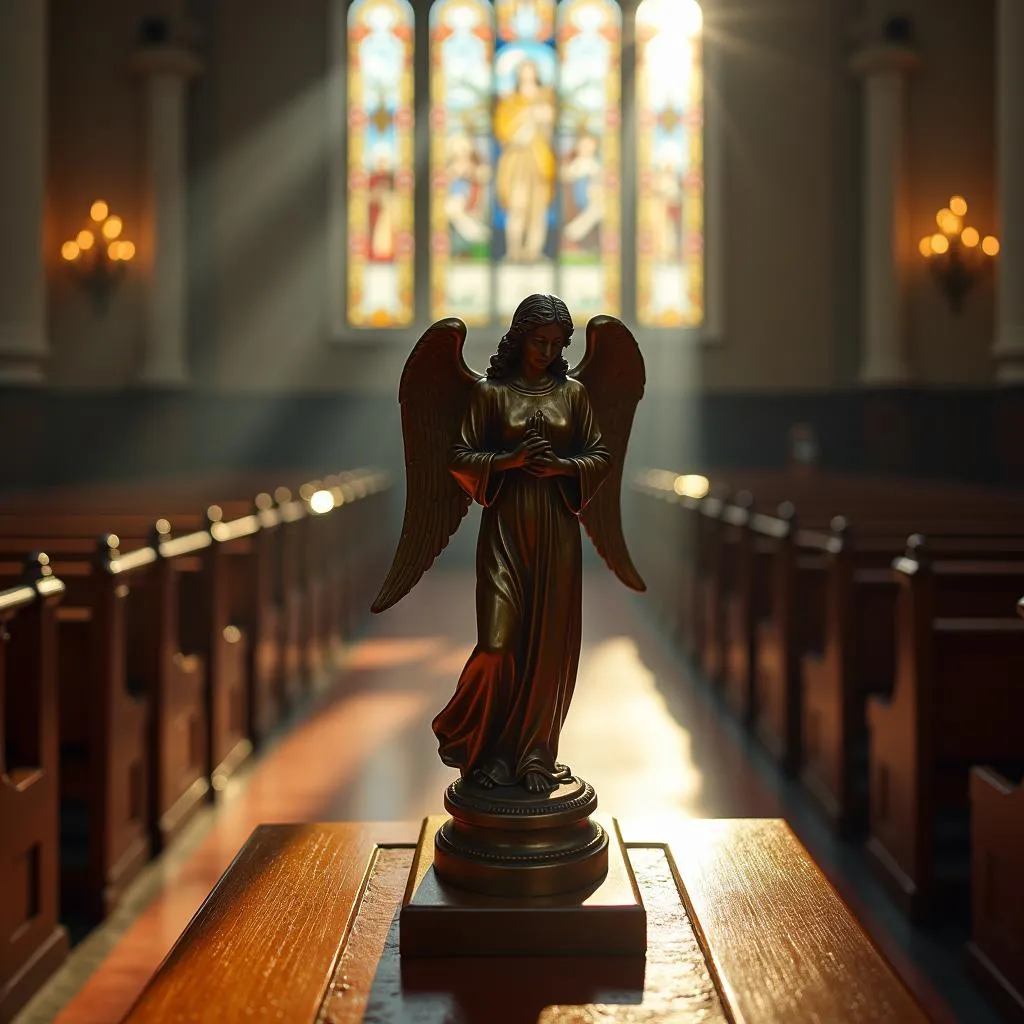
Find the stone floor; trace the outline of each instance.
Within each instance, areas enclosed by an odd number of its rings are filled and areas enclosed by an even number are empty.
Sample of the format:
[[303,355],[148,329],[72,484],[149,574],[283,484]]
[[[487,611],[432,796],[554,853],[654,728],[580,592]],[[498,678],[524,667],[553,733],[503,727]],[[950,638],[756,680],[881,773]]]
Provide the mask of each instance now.
[[[415,819],[440,810],[443,788],[454,775],[439,763],[429,721],[446,700],[474,641],[473,584],[469,573],[434,571],[394,610],[376,619],[348,654],[346,669],[332,689],[298,717],[226,793],[221,805],[203,814],[169,853],[150,866],[117,916],[78,945],[64,969],[25,1010],[16,1023],[103,1024],[119,1020],[254,827],[261,822],[361,819]],[[563,734],[560,758],[596,786],[603,812],[636,819],[665,816],[786,817],[878,944],[936,1021],[994,1024],[995,1017],[963,976],[960,933],[928,934],[909,927],[875,883],[858,848],[832,840],[796,787],[785,779],[682,664],[642,604],[600,569],[591,569],[586,583],[583,651],[575,699]]]

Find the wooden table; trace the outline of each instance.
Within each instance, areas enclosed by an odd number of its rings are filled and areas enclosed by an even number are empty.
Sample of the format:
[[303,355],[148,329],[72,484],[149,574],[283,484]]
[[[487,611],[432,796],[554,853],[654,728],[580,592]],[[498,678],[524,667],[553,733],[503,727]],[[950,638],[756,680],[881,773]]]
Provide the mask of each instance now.
[[419,828],[419,823],[270,825],[258,827],[200,909],[126,1019],[132,1023],[277,1021],[343,1024],[390,1022],[485,1024],[589,1024],[677,1022],[887,1022],[913,1024],[927,1019],[784,822],[777,820],[689,820],[666,818],[655,832],[620,821],[648,916],[647,958],[491,958],[400,960],[397,918]]

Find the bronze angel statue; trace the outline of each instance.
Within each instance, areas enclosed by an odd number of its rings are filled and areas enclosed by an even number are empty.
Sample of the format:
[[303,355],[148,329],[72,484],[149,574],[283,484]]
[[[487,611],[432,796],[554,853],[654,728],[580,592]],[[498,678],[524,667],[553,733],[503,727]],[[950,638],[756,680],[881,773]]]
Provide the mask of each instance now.
[[582,556],[579,521],[611,569],[629,588],[646,589],[630,557],[622,534],[620,491],[624,459],[635,410],[645,386],[644,362],[634,337],[620,321],[604,315],[591,320],[586,331],[586,353],[573,371],[562,356],[575,329],[565,302],[555,296],[534,294],[522,300],[484,375],[470,371],[462,357],[467,327],[458,319],[439,320],[426,331],[407,360],[399,388],[407,469],[407,494],[403,528],[392,566],[372,609],[381,613],[408,593],[445,547],[474,499],[483,506],[476,560],[477,644],[462,672],[453,697],[432,723],[442,761],[482,787],[520,786],[532,793],[547,793],[572,776],[567,767],[557,762],[558,739],[574,689],[581,644]]

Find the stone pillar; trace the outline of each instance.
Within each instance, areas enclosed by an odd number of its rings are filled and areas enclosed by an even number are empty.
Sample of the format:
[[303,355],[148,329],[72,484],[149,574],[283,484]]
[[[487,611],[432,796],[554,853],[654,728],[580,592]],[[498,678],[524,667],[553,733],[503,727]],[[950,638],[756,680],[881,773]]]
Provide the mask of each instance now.
[[44,364],[49,355],[46,321],[46,291],[43,246],[43,221],[46,169],[45,164],[47,123],[46,78],[47,0],[4,0],[0,5],[0,222],[0,368],[0,383],[39,384],[45,377]]
[[187,352],[187,301],[188,293],[187,242],[186,98],[187,83],[201,72],[201,62],[189,51],[176,46],[146,46],[135,54],[133,69],[145,77],[146,115],[146,243],[149,273],[141,380],[146,385],[177,386],[188,381]]
[[998,269],[996,337],[992,355],[996,363],[996,380],[1006,383],[1024,384],[1024,213],[1024,59],[1024,3],[1020,0],[999,0],[997,11],[997,91],[998,181],[1000,217]]
[[904,149],[907,75],[917,67],[918,57],[910,47],[901,43],[882,43],[868,46],[853,58],[852,69],[864,79],[863,247],[861,383],[869,384],[900,384],[911,378],[906,348],[903,269],[910,239],[903,194],[907,182]]

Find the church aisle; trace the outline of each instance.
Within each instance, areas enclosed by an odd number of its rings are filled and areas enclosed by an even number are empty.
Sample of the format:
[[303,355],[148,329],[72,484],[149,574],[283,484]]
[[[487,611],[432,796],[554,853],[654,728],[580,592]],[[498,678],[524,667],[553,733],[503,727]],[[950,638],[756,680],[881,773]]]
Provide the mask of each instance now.
[[[454,774],[438,762],[429,720],[442,707],[474,642],[473,581],[469,572],[433,572],[394,610],[372,621],[366,634],[350,651],[345,672],[334,689],[290,728],[227,793],[222,804],[198,821],[177,851],[157,862],[142,879],[124,914],[81,944],[65,967],[19,1019],[19,1024],[55,1019],[62,1024],[105,1024],[119,1020],[254,827],[261,822],[417,818],[440,811],[443,788]],[[612,577],[590,569],[585,590],[584,643],[576,694],[563,735],[560,757],[596,787],[603,812],[639,820],[673,814],[720,817],[785,816],[935,1020],[987,1024],[995,1019],[962,978],[956,937],[946,942],[912,931],[885,900],[855,850],[832,841],[801,798],[690,677],[642,608]]]

